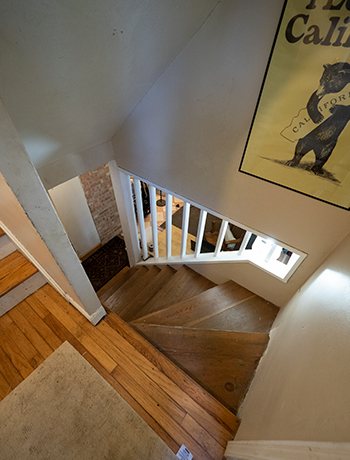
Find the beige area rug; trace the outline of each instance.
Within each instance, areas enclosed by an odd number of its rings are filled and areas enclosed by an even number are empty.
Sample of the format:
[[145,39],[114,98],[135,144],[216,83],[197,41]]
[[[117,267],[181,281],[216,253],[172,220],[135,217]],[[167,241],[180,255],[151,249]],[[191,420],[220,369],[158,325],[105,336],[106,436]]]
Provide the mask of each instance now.
[[123,399],[69,343],[65,342],[40,366],[24,381],[0,403],[0,459],[5,460],[66,460],[71,459],[98,460],[103,459],[112,460],[176,460],[176,457],[168,447]]

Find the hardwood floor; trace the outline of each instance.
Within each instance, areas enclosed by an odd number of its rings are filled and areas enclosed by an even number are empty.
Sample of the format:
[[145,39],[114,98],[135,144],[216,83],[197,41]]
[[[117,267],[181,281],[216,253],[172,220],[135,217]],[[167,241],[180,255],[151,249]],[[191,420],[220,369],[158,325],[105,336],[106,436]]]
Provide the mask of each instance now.
[[236,417],[196,384],[172,363],[155,349],[149,345],[121,320],[117,316],[110,314],[94,328],[82,315],[69,304],[48,284],[40,289],[0,318],[0,399],[4,398],[65,341],[69,342],[115,389],[170,447],[176,453],[181,445],[185,444],[194,456],[194,460],[221,460],[228,440],[232,439],[239,422]]
[[[177,227],[173,225],[172,228],[172,256],[179,256],[181,252],[181,246],[182,230]],[[158,245],[159,257],[166,257],[166,231],[158,233]],[[192,235],[188,234],[187,241],[186,250],[186,254],[192,254],[195,252],[191,248],[191,241],[192,239],[195,243],[197,238]]]

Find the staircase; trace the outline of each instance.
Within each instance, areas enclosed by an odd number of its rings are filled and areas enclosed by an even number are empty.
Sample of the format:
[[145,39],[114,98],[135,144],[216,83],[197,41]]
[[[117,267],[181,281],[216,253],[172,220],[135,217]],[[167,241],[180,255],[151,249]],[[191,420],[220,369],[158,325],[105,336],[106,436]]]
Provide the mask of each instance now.
[[7,312],[46,283],[45,279],[33,264],[27,260],[25,256],[19,252],[15,246],[0,227],[0,316]]
[[240,422],[235,414],[246,392],[260,358],[268,344],[268,332],[279,309],[232,281],[217,285],[185,266],[176,271],[169,266],[155,267],[125,268],[98,292],[101,301],[108,310],[108,315],[95,327],[48,284],[33,265],[17,250],[6,235],[1,232],[0,241],[0,334],[2,339],[0,349],[0,400],[20,383],[64,341],[69,341],[176,453],[183,443],[192,453],[195,460],[222,460],[228,441],[233,438]]
[[141,267],[125,268],[97,293],[101,301],[114,315],[109,314],[106,321],[113,327],[117,321],[117,317],[128,323],[136,331],[232,412],[236,412],[244,397],[259,361],[266,348],[269,338],[268,333],[277,314],[278,308],[232,281],[217,285],[184,265],[177,271],[167,265],[162,268],[152,266],[151,268]]

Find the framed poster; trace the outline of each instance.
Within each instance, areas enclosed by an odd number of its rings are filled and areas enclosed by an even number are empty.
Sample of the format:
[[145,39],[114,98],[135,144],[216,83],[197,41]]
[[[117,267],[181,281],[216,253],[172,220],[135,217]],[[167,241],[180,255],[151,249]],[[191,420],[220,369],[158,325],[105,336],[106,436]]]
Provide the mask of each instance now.
[[282,186],[345,209],[350,209],[350,0],[286,0],[254,117],[239,170],[245,173]]

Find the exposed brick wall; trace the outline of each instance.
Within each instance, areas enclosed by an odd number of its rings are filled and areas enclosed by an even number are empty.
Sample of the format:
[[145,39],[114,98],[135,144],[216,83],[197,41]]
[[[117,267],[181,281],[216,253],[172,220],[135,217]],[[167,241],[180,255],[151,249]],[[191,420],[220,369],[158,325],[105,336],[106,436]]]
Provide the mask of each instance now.
[[121,226],[118,212],[109,171],[108,164],[80,176],[80,180],[82,184],[90,211],[92,215],[94,222],[102,244],[106,244],[108,241],[121,232]]

